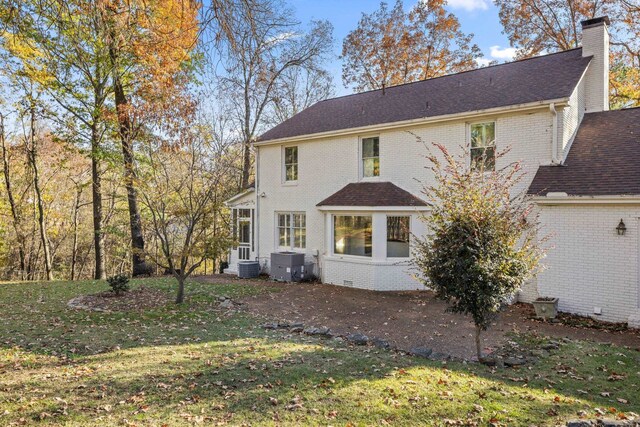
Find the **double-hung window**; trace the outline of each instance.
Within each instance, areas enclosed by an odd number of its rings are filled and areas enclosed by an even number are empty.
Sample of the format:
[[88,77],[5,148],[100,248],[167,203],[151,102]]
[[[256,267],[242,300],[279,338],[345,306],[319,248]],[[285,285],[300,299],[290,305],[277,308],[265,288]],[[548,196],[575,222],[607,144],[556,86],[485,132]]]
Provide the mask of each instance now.
[[495,136],[495,122],[487,122],[485,123],[478,123],[470,125],[470,140],[471,144],[470,148],[471,166],[472,170],[482,172],[495,170],[496,145]]
[[379,137],[372,137],[368,138],[362,138],[362,176],[365,178],[380,176],[380,168],[379,145]]
[[294,182],[298,180],[298,146],[292,146],[290,147],[284,147],[284,168],[285,182]]
[[302,249],[306,248],[306,217],[305,213],[289,212],[291,213],[277,213],[278,246],[282,249]]

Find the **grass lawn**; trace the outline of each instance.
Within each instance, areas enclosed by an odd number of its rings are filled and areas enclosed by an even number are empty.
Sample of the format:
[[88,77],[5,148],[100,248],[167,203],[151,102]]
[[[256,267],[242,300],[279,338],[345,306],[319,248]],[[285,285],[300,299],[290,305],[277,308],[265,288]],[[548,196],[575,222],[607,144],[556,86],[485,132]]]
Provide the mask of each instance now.
[[[348,347],[338,341],[307,337],[260,329],[260,320],[243,313],[229,314],[217,308],[217,296],[238,297],[258,289],[236,285],[187,284],[187,303],[179,308],[172,304],[143,312],[105,313],[76,311],[66,308],[66,302],[74,296],[106,290],[106,284],[98,282],[57,282],[53,283],[0,283],[0,425],[134,425],[145,426],[198,425],[503,425],[507,426],[558,425],[584,411],[593,418],[599,410],[614,418],[640,410],[640,354],[631,350],[582,342],[569,342],[533,366],[517,369],[494,370],[480,365],[427,361],[382,350]],[[174,293],[172,279],[147,279],[132,281],[134,287],[143,284]],[[536,337],[519,337],[524,341],[536,341]]]

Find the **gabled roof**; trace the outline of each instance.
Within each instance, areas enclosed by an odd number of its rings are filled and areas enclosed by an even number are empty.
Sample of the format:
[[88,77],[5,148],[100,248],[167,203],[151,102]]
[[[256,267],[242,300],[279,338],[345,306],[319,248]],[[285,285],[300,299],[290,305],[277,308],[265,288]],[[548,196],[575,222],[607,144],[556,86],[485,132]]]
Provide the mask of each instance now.
[[390,182],[361,182],[359,183],[350,183],[334,194],[317,204],[317,206],[334,206],[373,207],[386,206],[403,207],[426,206],[426,203],[405,190]]
[[527,59],[387,88],[383,91],[377,90],[325,100],[317,103],[263,134],[258,142],[353,128],[461,113],[569,97],[587,67],[591,57],[582,57],[582,48]]
[[572,196],[640,195],[640,108],[627,109],[585,114],[565,162],[563,166],[543,166],[538,169],[528,192],[534,195],[545,195],[550,192],[560,192]]

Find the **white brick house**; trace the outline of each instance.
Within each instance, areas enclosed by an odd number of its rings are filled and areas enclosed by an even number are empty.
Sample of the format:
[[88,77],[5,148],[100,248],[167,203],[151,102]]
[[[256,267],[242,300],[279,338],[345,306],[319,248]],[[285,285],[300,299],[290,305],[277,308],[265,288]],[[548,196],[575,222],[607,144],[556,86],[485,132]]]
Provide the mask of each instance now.
[[[327,100],[314,105],[265,133],[255,144],[256,174],[254,187],[228,201],[240,245],[231,252],[229,272],[236,272],[238,260],[258,260],[264,271],[269,271],[271,252],[291,251],[303,253],[323,282],[375,290],[406,290],[423,288],[411,275],[409,231],[417,235],[426,232],[420,215],[429,216],[429,207],[420,200],[422,186],[433,181],[426,165],[424,143],[440,142],[453,152],[471,146],[470,166],[482,152],[490,163],[492,150],[510,147],[509,155],[497,160],[498,165],[520,159],[528,176],[523,184],[539,205],[542,227],[553,236],[545,272],[521,291],[520,299],[527,302],[538,296],[559,296],[561,310],[599,317],[604,320],[640,323],[639,267],[640,223],[640,166],[627,157],[629,153],[640,153],[640,110],[608,111],[609,42],[606,17],[583,22],[583,44],[581,48],[404,85]],[[627,229],[622,236],[616,228],[622,219]],[[612,131],[617,137],[609,142]]]

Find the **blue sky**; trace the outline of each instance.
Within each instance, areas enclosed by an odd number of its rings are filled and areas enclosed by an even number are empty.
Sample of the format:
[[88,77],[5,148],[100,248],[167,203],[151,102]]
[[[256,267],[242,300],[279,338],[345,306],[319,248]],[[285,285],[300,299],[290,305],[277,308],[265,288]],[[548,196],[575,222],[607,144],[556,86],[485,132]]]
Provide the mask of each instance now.
[[[329,68],[334,76],[334,82],[336,86],[336,95],[348,94],[350,90],[344,88],[341,79],[341,63],[337,58],[341,52],[342,42],[347,33],[356,27],[362,13],[371,13],[379,7],[380,0],[289,0],[288,3],[294,8],[298,18],[303,23],[307,23],[313,19],[330,21],[334,27],[335,47],[334,45],[335,59],[329,63]],[[491,0],[448,0],[447,8],[457,16],[465,33],[475,33],[474,41],[482,50],[486,60],[496,60],[500,62],[511,59],[514,52],[510,49],[507,37],[501,33],[502,28],[499,20],[498,11]],[[412,7],[418,1],[414,0],[404,0],[405,8]],[[396,0],[386,0],[391,4]]]

